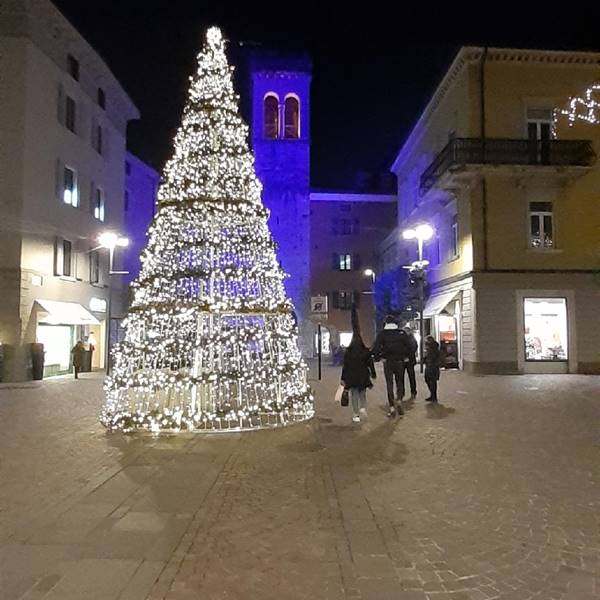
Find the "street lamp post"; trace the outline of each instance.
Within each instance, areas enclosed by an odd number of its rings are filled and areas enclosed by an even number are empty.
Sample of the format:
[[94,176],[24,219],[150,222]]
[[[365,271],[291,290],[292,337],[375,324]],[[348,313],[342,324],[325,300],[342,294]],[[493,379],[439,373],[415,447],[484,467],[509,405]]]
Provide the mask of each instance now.
[[364,276],[370,277],[372,284],[371,289],[373,312],[373,324],[374,328],[373,335],[373,340],[375,340],[377,333],[377,318],[375,300],[375,294],[374,285],[375,287],[376,274],[374,270],[370,268],[368,268],[363,271]]
[[[103,232],[98,239],[99,245],[95,250],[99,248],[105,248],[109,250],[109,276],[119,274],[121,275],[128,274],[128,271],[113,271],[115,247],[127,247],[129,244],[129,238],[122,237],[113,232]],[[107,307],[107,319],[105,335],[105,363],[106,375],[110,374],[110,335],[111,319],[112,297],[112,287],[109,282],[108,300]]]
[[418,276],[419,290],[419,333],[420,337],[419,352],[420,372],[422,373],[424,369],[423,351],[424,347],[424,283],[425,267],[430,263],[423,259],[423,248],[424,242],[432,238],[434,231],[430,225],[426,224],[421,224],[412,229],[404,230],[402,234],[405,240],[417,240],[418,254],[418,260],[412,263],[411,270],[416,272]]

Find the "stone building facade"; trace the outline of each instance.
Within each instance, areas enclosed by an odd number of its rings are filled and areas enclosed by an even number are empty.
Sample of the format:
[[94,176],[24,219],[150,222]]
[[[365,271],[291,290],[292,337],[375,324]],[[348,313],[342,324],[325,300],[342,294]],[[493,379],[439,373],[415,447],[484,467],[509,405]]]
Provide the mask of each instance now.
[[[0,305],[0,341],[2,349],[4,381],[31,378],[31,343],[43,343],[46,354],[46,375],[63,372],[70,369],[70,350],[77,338],[93,345],[96,351],[91,354],[92,367],[103,367],[105,351],[104,345],[111,287],[107,250],[98,247],[98,235],[107,231],[122,232],[126,127],[128,121],[139,117],[138,111],[107,66],[93,49],[48,0],[29,2],[13,0],[0,3],[0,166],[0,283],[3,301]],[[113,297],[116,311],[121,297],[117,291]]]

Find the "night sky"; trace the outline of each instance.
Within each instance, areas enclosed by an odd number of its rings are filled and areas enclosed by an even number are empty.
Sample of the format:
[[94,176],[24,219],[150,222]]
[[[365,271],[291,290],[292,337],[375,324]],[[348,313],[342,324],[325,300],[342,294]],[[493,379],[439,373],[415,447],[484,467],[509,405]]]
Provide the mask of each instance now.
[[[396,153],[461,45],[489,45],[532,48],[600,50],[600,6],[580,16],[567,11],[553,12],[549,3],[511,11],[509,5],[484,3],[464,14],[456,11],[460,3],[447,4],[447,12],[442,14],[433,2],[390,11],[374,2],[360,4],[362,10],[350,9],[350,2],[338,6],[322,1],[323,9],[307,3],[270,2],[267,8],[258,3],[196,0],[147,1],[135,0],[54,0],[55,4],[105,60],[141,111],[142,119],[130,125],[128,136],[129,149],[159,170],[169,155],[172,138],[177,128],[205,28],[216,23],[231,42],[231,59],[239,61],[239,41],[272,49],[309,51],[314,61],[311,104],[312,186],[352,189],[357,170],[388,170]],[[492,8],[504,11],[490,16]]]

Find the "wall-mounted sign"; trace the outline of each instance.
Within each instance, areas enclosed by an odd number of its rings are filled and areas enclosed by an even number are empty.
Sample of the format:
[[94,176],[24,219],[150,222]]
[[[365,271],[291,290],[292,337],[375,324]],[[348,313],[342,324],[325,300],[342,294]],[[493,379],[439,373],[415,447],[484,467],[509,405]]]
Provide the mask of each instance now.
[[94,312],[107,312],[107,300],[103,298],[92,297],[90,301],[89,306],[90,310]]
[[320,295],[318,296],[311,296],[311,300],[310,311],[312,315],[327,315],[328,311],[328,299],[326,295]]

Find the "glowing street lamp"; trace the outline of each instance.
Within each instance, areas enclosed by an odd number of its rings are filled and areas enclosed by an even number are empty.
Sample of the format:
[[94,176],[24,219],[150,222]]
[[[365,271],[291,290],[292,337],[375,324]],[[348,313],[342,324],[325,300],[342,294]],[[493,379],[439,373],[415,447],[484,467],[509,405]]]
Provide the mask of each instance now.
[[419,325],[420,343],[419,345],[420,369],[421,374],[424,368],[423,362],[424,332],[424,320],[423,316],[424,306],[424,282],[425,268],[430,262],[423,259],[423,246],[424,242],[430,240],[435,233],[433,228],[428,223],[422,223],[413,228],[404,230],[402,236],[404,240],[416,240],[418,247],[418,260],[412,263],[410,270],[416,273],[419,284]]
[[373,283],[375,282],[375,278],[376,276],[375,271],[370,268],[368,268],[364,270],[363,274],[368,277],[371,277]]

